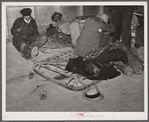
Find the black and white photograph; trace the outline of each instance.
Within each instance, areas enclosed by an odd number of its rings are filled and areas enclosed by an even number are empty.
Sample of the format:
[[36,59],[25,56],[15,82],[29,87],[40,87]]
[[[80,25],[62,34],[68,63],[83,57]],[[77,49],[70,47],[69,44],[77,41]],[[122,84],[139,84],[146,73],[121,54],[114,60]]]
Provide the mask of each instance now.
[[140,1],[118,2],[91,2],[2,2],[2,89],[2,120],[87,120],[148,120],[148,83],[148,69],[147,71],[148,63],[147,59],[148,53],[148,41],[147,37],[148,33],[147,24],[148,20],[147,15],[147,2]]

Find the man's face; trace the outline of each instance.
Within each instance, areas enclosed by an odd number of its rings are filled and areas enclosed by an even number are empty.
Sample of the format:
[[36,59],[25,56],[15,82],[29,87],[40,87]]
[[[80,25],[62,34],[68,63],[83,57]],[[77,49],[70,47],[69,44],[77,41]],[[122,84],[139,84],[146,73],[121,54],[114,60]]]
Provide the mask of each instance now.
[[29,14],[28,16],[24,16],[24,18],[28,21],[30,18]]
[[94,68],[90,63],[86,62],[85,61],[84,72],[89,75],[93,75],[94,73]]
[[98,77],[98,76],[100,72],[100,70],[96,67],[98,66],[96,66],[92,63],[85,63],[85,68],[84,69],[85,73],[89,75],[93,75],[94,77]]
[[56,14],[54,20],[56,22],[60,21],[60,15]]

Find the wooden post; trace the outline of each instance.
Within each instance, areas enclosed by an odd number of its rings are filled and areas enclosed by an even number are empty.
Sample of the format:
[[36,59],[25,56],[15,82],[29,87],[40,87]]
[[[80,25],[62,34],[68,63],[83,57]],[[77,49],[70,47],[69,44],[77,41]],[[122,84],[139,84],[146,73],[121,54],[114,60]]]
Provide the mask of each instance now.
[[[11,40],[11,36],[9,24],[8,21],[9,23],[8,11],[9,7],[6,7],[6,25],[7,29],[6,30],[8,31],[8,35],[7,34],[6,32],[6,36],[8,36],[8,38],[10,40]],[[7,39],[7,38],[6,38],[6,39]]]
[[98,10],[98,14],[102,14],[104,11],[104,6],[99,6]]
[[79,16],[83,16],[83,6],[79,6]]
[[36,11],[37,9],[35,5],[34,8],[34,18],[37,22],[37,15]]

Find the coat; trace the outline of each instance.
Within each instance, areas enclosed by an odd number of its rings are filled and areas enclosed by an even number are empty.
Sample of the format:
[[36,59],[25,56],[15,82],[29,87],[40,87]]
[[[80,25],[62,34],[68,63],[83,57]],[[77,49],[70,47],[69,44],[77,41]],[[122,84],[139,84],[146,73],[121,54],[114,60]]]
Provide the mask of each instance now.
[[79,37],[77,40],[77,42],[75,48],[75,53],[76,53],[81,56],[83,57],[89,52],[91,52],[96,50],[100,47],[98,46],[104,46],[99,44],[102,42],[104,45],[104,40],[101,40],[101,38],[103,34],[103,32],[107,32],[110,33],[114,32],[114,28],[113,28],[109,25],[105,23],[100,19],[97,17],[93,17],[95,18],[87,18],[85,22]]
[[[31,20],[29,24],[27,24],[24,20],[22,16],[21,18],[17,18],[14,23],[11,29],[11,33],[13,36],[13,44],[18,51],[20,51],[20,45],[21,47],[22,43],[25,43],[29,45],[30,44],[36,41],[37,37],[39,37],[39,33],[37,27],[36,21],[31,17]],[[18,27],[19,29],[22,25],[22,28],[20,32],[18,31]]]

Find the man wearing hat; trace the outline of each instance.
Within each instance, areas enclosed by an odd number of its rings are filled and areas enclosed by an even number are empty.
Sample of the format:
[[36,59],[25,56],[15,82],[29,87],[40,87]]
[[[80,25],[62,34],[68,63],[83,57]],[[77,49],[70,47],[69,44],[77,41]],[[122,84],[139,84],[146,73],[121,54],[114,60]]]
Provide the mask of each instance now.
[[75,52],[79,55],[83,57],[88,53],[96,50],[100,47],[104,46],[108,42],[105,42],[112,39],[110,38],[107,40],[106,40],[101,37],[105,34],[108,34],[104,37],[109,36],[109,33],[113,33],[114,32],[114,28],[108,24],[108,16],[106,14],[102,13],[103,14],[99,14],[94,17],[90,17],[86,19],[83,27],[81,33],[80,37],[77,39],[77,43],[75,47]]
[[[13,39],[12,37],[14,47],[21,53],[22,57],[24,57],[26,59],[30,59],[31,57],[31,51],[33,47],[36,47],[34,46],[29,46],[32,44],[37,41],[39,41],[39,33],[37,29],[37,25],[35,19],[34,20],[32,16],[31,18],[31,14],[32,10],[29,8],[25,8],[20,11],[20,12],[23,16],[24,17],[17,18],[14,23],[11,29],[11,34],[13,35]],[[36,49],[38,49],[37,46]]]
[[80,22],[76,20],[71,22],[62,20],[62,16],[64,16],[60,13],[56,12],[51,16],[51,19],[54,23],[55,21],[55,26],[59,29],[57,30],[67,35],[71,35],[72,43],[73,47],[74,46],[76,45],[76,41],[77,39],[80,35],[81,30],[83,25],[83,23],[80,23]]

